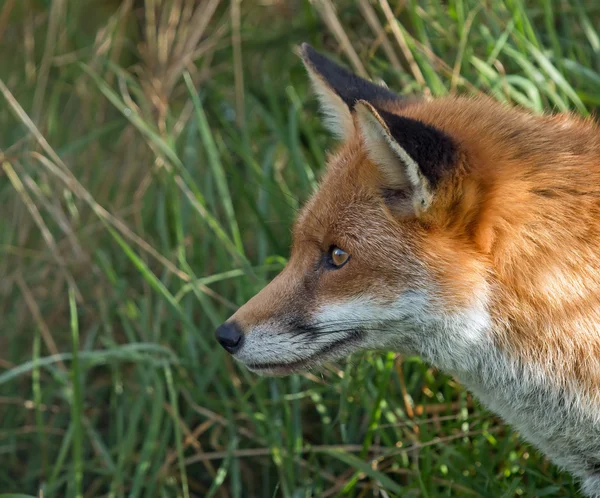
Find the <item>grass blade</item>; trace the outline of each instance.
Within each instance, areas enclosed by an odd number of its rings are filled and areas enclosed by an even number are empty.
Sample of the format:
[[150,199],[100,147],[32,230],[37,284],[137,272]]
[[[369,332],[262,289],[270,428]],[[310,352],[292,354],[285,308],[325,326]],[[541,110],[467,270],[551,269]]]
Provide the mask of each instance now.
[[72,360],[70,374],[73,392],[71,407],[71,411],[72,423],[74,428],[73,435],[73,448],[74,478],[75,494],[76,498],[83,498],[83,470],[84,466],[83,457],[83,429],[82,425],[83,407],[83,402],[81,388],[81,381],[82,379],[79,360],[79,326],[77,312],[77,307],[74,290],[69,287],[69,303],[71,318]]

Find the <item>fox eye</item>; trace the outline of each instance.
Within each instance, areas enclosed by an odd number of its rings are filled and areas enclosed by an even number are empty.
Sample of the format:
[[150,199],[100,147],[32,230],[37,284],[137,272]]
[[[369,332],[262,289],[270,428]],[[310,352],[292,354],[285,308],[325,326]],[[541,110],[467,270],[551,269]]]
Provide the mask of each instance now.
[[346,252],[338,247],[332,246],[329,252],[329,262],[334,269],[338,269],[345,265],[350,258],[350,255]]

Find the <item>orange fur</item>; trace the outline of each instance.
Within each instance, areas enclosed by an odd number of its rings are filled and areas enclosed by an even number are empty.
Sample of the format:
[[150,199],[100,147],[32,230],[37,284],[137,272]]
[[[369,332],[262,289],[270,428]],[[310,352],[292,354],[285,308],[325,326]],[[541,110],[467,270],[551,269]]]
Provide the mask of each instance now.
[[[403,113],[446,131],[459,141],[466,155],[469,171],[451,181],[450,191],[464,191],[456,220],[448,220],[448,201],[443,199],[436,224],[454,224],[451,241],[447,232],[425,238],[425,251],[432,267],[444,272],[438,281],[447,283],[449,296],[458,295],[460,285],[469,290],[473,276],[465,268],[465,258],[479,262],[479,271],[490,275],[497,289],[491,309],[496,321],[494,330],[501,345],[512,353],[541,364],[552,377],[583,382],[592,390],[600,389],[600,131],[594,122],[570,116],[534,116],[496,103],[489,99],[472,100],[450,98],[401,109]],[[452,262],[439,256],[444,247],[449,249],[451,258],[463,253],[461,261]],[[447,263],[443,271],[440,267],[441,262]]]

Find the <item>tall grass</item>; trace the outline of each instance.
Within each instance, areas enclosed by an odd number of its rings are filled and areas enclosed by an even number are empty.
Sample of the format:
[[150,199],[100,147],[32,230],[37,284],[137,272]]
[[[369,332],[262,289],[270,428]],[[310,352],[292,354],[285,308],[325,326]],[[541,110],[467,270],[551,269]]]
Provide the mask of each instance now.
[[3,0],[0,13],[0,492],[49,497],[191,497],[482,496],[577,496],[575,484],[474,401],[457,383],[415,358],[367,354],[316,373],[281,379],[259,379],[236,365],[213,341],[214,328],[282,268],[288,253],[289,228],[297,210],[315,186],[332,141],[324,131],[294,46],[306,40],[362,73],[382,80],[404,94],[486,93],[537,112],[556,110],[592,115],[600,101],[600,5],[592,0],[485,1],[467,0],[388,1],[275,0],[268,2],[209,0]]

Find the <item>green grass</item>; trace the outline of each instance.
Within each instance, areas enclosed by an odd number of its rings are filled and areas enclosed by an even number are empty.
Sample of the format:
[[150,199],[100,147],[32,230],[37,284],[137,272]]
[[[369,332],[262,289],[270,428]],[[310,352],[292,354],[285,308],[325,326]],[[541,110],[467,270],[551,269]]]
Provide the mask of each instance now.
[[232,362],[213,340],[213,329],[281,269],[288,254],[291,224],[298,209],[315,186],[333,142],[320,123],[316,103],[294,46],[305,40],[350,65],[351,60],[401,93],[484,93],[539,113],[553,109],[593,115],[600,102],[600,4],[593,0],[485,1],[474,0],[380,1],[319,1],[230,2],[214,0],[5,0],[0,3],[0,389],[0,492],[50,497],[287,497],[385,496],[578,497],[575,484],[476,402],[454,381],[417,359],[367,353],[314,374],[278,379],[258,378]]

